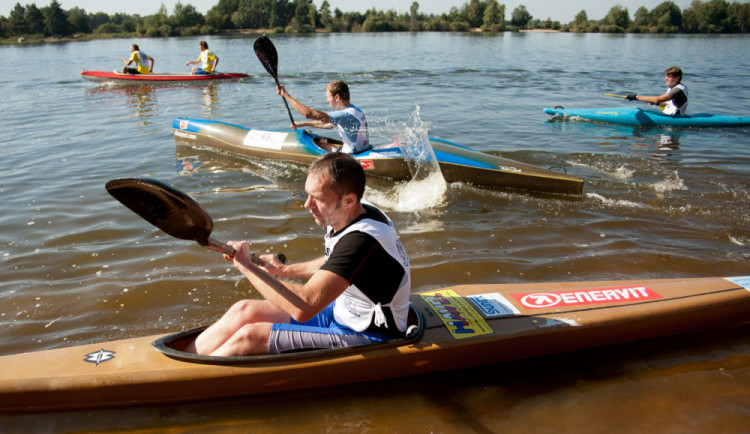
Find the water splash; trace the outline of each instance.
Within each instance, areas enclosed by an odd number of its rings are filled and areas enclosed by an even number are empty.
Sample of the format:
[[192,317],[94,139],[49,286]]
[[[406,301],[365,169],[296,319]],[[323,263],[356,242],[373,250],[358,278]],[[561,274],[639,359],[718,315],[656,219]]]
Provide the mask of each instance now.
[[415,211],[441,206],[446,200],[448,187],[440,169],[437,159],[430,144],[428,132],[429,124],[421,120],[419,106],[417,106],[411,116],[410,123],[386,121],[383,128],[371,129],[371,134],[379,136],[398,145],[403,153],[412,177],[409,182],[396,184],[394,189],[385,192],[369,189],[368,199],[381,206],[401,211]]

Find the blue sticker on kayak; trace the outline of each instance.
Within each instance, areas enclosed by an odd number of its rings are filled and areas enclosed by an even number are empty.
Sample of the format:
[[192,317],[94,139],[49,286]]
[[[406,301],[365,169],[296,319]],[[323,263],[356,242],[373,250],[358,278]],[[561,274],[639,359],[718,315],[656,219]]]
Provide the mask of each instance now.
[[741,277],[724,278],[727,280],[741,286],[750,291],[750,276],[739,276]]
[[507,316],[520,314],[520,311],[509,301],[502,295],[498,293],[485,293],[487,294],[472,295],[467,297],[488,317]]

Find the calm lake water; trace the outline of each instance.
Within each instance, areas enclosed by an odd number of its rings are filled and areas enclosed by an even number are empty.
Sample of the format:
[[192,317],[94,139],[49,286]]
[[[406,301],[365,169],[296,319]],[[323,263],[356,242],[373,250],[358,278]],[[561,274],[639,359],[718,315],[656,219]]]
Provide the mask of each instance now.
[[[373,182],[366,195],[389,212],[412,259],[414,291],[465,283],[495,283],[750,275],[750,129],[634,128],[549,120],[541,108],[556,106],[587,108],[629,105],[604,93],[658,95],[664,92],[663,70],[674,64],[682,66],[691,98],[690,111],[750,115],[749,36],[690,36],[522,34],[492,34],[343,34],[272,38],[279,53],[280,78],[292,95],[315,108],[326,108],[324,89],[329,80],[341,78],[350,83],[353,103],[366,110],[374,139],[379,142],[427,122],[429,135],[543,167],[558,167],[585,179],[583,196],[561,196],[492,190],[463,185],[438,186]],[[213,217],[218,240],[248,239],[258,251],[283,251],[296,262],[322,254],[322,233],[304,208],[304,170],[292,166],[251,161],[175,147],[170,124],[174,117],[208,118],[260,128],[286,128],[290,122],[274,85],[252,51],[253,37],[211,37],[206,40],[221,59],[219,70],[251,74],[246,81],[200,86],[105,86],[80,79],[82,69],[118,70],[133,41],[156,59],[156,72],[186,72],[184,62],[198,56],[198,38],[124,40],[0,47],[7,73],[0,75],[0,106],[4,127],[0,135],[0,355],[175,331],[212,322],[236,299],[259,296],[221,256],[160,232],[108,196],[103,184],[114,177],[147,176],[166,181],[193,195]],[[483,432],[743,432],[750,426],[750,325],[722,330],[423,377],[280,396],[173,406],[2,417],[0,430],[8,432],[73,431],[170,431]]]

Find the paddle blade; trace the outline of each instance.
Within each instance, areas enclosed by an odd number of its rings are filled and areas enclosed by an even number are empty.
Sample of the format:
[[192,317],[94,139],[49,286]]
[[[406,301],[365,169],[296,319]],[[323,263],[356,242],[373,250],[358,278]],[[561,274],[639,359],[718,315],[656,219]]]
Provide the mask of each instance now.
[[277,74],[278,60],[278,56],[275,47],[269,38],[265,35],[256,39],[254,46],[254,50],[258,58],[264,67],[274,79],[278,82]]
[[123,178],[112,180],[106,183],[106,189],[117,200],[150,223],[173,237],[185,240],[193,240],[204,246],[209,245],[209,238],[213,228],[213,223],[211,218],[194,199],[170,185],[154,179]]

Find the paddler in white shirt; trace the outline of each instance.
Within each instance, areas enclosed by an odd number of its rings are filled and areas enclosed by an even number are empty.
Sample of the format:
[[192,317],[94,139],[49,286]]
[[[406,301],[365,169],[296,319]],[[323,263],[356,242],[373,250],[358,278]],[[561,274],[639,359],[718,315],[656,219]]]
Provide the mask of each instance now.
[[688,104],[688,92],[686,86],[681,84],[682,74],[681,68],[674,66],[669,68],[665,72],[665,80],[668,88],[665,94],[658,96],[642,96],[633,94],[625,96],[628,101],[636,100],[657,105],[663,105],[662,110],[665,114],[672,115],[685,115]]

